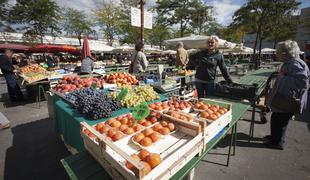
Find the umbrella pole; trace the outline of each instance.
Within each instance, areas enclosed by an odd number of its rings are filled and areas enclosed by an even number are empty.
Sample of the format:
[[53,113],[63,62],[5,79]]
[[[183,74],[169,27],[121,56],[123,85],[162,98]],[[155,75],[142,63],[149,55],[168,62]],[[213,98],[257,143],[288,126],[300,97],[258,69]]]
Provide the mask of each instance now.
[[141,27],[140,32],[141,30],[141,35],[140,39],[141,38],[140,40],[143,45],[144,43],[144,6],[145,0],[140,0],[140,9],[141,15],[140,13],[141,23]]

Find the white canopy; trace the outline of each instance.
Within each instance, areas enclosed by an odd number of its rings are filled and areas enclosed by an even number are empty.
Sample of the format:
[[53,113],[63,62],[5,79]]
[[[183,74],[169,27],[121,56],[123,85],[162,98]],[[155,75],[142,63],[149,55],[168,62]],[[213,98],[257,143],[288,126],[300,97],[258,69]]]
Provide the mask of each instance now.
[[131,52],[135,51],[134,47],[133,46],[129,46],[129,45],[125,43],[126,44],[124,44],[121,46],[117,47],[113,49],[113,52]]
[[178,53],[174,50],[166,50],[161,52],[163,53],[161,54],[165,54],[163,55],[168,54],[174,54]]
[[163,51],[160,49],[154,48],[149,45],[145,45],[144,48],[145,53],[155,53],[159,54]]
[[93,43],[89,44],[89,47],[91,51],[104,52],[111,52],[114,48],[111,46],[106,45],[102,43]]
[[[178,42],[183,42],[185,48],[188,49],[202,49],[206,47],[206,42],[209,37],[210,36],[206,36],[194,35],[195,36],[191,36],[185,37],[172,39],[164,41],[165,44],[169,46],[176,46]],[[219,48],[222,49],[232,48],[237,45],[234,43],[232,43],[222,39],[220,39],[219,42]]]
[[264,54],[273,54],[276,50],[277,49],[268,48],[265,48],[261,49],[261,52]]

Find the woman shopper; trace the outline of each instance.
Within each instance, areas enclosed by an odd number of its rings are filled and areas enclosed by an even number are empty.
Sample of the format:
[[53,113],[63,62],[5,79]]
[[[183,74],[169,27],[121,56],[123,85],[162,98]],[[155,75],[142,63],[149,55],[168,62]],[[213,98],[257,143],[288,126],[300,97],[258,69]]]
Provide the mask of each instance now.
[[302,112],[306,107],[307,101],[307,91],[309,87],[309,83],[310,73],[306,63],[299,58],[299,54],[300,50],[298,46],[297,42],[289,40],[285,41],[279,42],[277,46],[276,55],[277,60],[283,62],[283,64],[277,77],[274,85],[269,97],[268,105],[271,109],[272,113],[271,118],[271,135],[265,137],[269,140],[264,144],[270,148],[283,150],[285,141],[285,134],[287,126],[290,120],[294,114],[298,114]]
[[133,54],[131,58],[131,62],[129,70],[129,73],[137,74],[141,72],[145,72],[147,67],[149,63],[144,53],[143,52],[143,44],[141,43],[137,43],[135,46],[135,50],[136,50]]
[[216,76],[216,71],[217,67],[219,67],[223,76],[228,83],[232,83],[232,80],[227,70],[224,60],[223,54],[219,52],[220,51],[216,48],[218,47],[219,39],[217,36],[210,36],[207,41],[206,45],[206,49],[191,55],[189,59],[190,59],[189,65],[192,67],[195,67],[196,71],[195,80],[195,85],[197,90],[198,96],[198,98],[203,98],[207,96],[209,96],[213,94],[215,82],[214,83]]

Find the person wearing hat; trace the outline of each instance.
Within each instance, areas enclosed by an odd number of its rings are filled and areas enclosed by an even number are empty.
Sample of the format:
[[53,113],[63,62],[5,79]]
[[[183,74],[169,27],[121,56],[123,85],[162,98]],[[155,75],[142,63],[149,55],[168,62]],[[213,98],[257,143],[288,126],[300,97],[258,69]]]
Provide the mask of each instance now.
[[20,101],[24,100],[24,98],[19,85],[18,84],[15,78],[15,74],[16,70],[15,70],[13,65],[12,60],[13,51],[9,49],[6,49],[4,55],[0,56],[0,66],[2,73],[3,73],[6,80],[8,91],[9,97],[12,102],[16,101]]
[[81,68],[80,70],[80,74],[91,74],[93,70],[94,64],[93,58],[90,56],[88,56],[82,60]]

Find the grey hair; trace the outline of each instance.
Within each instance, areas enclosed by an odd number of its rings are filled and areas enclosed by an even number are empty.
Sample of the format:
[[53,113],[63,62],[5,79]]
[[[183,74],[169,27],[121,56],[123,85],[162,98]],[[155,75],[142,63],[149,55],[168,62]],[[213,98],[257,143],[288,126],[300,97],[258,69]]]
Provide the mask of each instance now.
[[300,49],[297,42],[295,41],[290,40],[286,40],[286,41],[279,42],[277,45],[277,51],[281,51],[285,53],[291,58],[298,58],[300,53]]
[[177,46],[176,44],[177,48],[179,48],[184,47],[183,42],[177,42]]
[[212,35],[207,39],[207,43],[209,40],[213,40],[216,41],[218,44],[219,40],[218,36],[214,35]]

